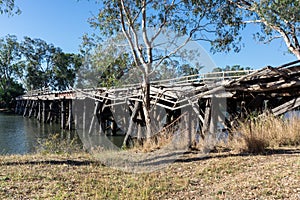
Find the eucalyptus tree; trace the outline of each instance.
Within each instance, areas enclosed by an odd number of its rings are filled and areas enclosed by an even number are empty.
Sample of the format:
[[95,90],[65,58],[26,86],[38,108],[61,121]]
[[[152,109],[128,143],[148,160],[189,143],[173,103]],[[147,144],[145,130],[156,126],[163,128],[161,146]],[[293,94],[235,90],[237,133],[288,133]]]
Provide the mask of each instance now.
[[20,14],[21,11],[20,10],[15,4],[15,0],[0,0],[0,14],[4,14],[5,13],[9,15],[18,14]]
[[[2,38],[0,38],[0,71],[1,81],[2,83],[6,83],[12,80],[20,79],[22,77],[23,67],[24,69],[24,64],[21,59],[20,45],[17,40],[17,37],[13,35],[7,35],[6,37]],[[4,88],[8,87],[7,84],[5,84],[0,86]]]
[[237,11],[235,15],[238,23],[228,22],[229,25],[243,27],[249,24],[257,24],[261,28],[259,32],[255,33],[255,37],[260,41],[265,43],[269,43],[276,39],[280,39],[284,41],[288,50],[293,54],[300,60],[300,46],[299,42],[300,32],[300,0],[228,0],[228,4],[230,5]]
[[0,99],[5,102],[6,106],[10,100],[15,96],[12,95],[20,95],[23,91],[20,86],[21,85],[17,82],[21,79],[23,73],[24,65],[24,64],[21,59],[20,46],[17,40],[17,37],[12,35],[7,35],[6,37],[2,38],[0,38]]
[[25,78],[26,86],[28,90],[32,90],[46,88],[50,86],[49,84],[52,76],[51,72],[52,62],[52,54],[55,53],[56,49],[52,44],[48,44],[44,41],[40,39],[32,39],[29,37],[24,37],[24,41],[22,41],[21,46],[22,54],[25,59],[26,69],[26,73]]
[[128,72],[132,67],[132,60],[130,54],[126,53],[122,48],[115,45],[116,43],[120,43],[124,40],[118,36],[110,39],[106,42],[102,42],[97,36],[91,37],[87,35],[84,35],[82,44],[80,48],[81,55],[84,60],[80,69],[80,73],[78,73],[77,82],[77,87],[81,88],[88,87],[107,87],[109,88],[118,85],[120,80],[124,75],[128,74]]
[[57,49],[57,51],[53,54],[52,58],[52,62],[53,64],[51,69],[50,70],[52,75],[51,84],[50,84],[52,89],[59,90],[66,90],[71,88],[74,86],[76,79],[76,74],[79,68],[81,67],[82,63],[82,57],[79,55],[71,53],[65,53]]
[[21,44],[22,55],[24,58],[25,65],[26,67],[24,77],[25,75],[24,81],[28,90],[42,89],[49,88],[53,90],[63,90],[68,89],[73,86],[76,78],[76,73],[82,62],[82,58],[78,55],[74,54],[65,53],[59,48],[40,39],[33,39],[29,37],[25,37],[23,42]]
[[[197,40],[210,42],[216,51],[222,50],[227,51],[232,49],[238,51],[239,49],[236,36],[238,32],[239,26],[226,26],[223,21],[235,19],[230,14],[236,11],[222,1],[200,0],[196,1],[182,0],[142,0],[138,1],[134,0],[102,0],[100,4],[101,6],[99,14],[90,21],[91,25],[99,30],[104,39],[115,37],[119,34],[123,35],[129,47],[129,53],[133,60],[133,67],[138,70],[142,78],[141,86],[143,90],[142,100],[147,132],[145,137],[149,138],[151,135],[151,123],[150,87],[151,77],[163,63],[173,57],[191,40]],[[165,46],[174,47],[162,51],[160,45],[163,42]],[[181,36],[186,36],[185,39],[179,42],[176,40]],[[167,35],[167,40],[161,41],[163,35]]]

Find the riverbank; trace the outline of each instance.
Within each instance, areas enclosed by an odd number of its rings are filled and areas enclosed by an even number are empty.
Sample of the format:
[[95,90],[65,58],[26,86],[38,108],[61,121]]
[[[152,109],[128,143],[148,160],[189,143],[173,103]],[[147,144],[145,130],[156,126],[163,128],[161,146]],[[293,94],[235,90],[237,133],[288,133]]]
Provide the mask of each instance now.
[[204,157],[197,157],[195,152],[190,152],[180,159],[160,170],[149,173],[130,173],[104,166],[89,154],[84,153],[65,155],[40,154],[19,156],[0,156],[0,199],[117,199],[256,199],[300,199],[300,148],[294,147],[274,150],[264,155],[236,154],[228,152],[216,153],[211,153]]

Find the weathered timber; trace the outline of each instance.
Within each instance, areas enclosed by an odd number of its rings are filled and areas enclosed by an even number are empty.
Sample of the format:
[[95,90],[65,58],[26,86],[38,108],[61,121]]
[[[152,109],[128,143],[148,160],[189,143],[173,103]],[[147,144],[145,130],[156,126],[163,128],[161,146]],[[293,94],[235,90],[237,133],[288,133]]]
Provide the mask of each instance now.
[[98,112],[100,107],[100,103],[99,101],[95,101],[95,105],[93,114],[89,129],[89,132],[87,133],[92,134],[93,128],[95,124],[97,115]]
[[[268,66],[256,71],[224,72],[200,74],[158,81],[152,81],[148,88],[150,97],[146,103],[141,84],[132,84],[117,88],[90,88],[81,90],[77,89],[58,92],[53,92],[46,90],[31,91],[17,99],[15,112],[21,114],[25,117],[35,117],[39,120],[45,122],[58,121],[62,128],[71,129],[74,122],[76,128],[81,128],[88,133],[96,132],[114,134],[122,128],[114,115],[118,114],[118,109],[122,109],[127,115],[121,121],[129,126],[120,131],[125,135],[124,145],[129,137],[135,136],[141,141],[150,127],[145,127],[146,121],[144,106],[153,111],[147,120],[151,120],[153,132],[158,132],[159,123],[164,117],[159,114],[159,110],[164,110],[165,116],[164,128],[175,121],[183,112],[189,108],[188,118],[184,119],[189,133],[201,132],[202,137],[218,131],[217,123],[222,124],[224,129],[229,130],[237,120],[244,120],[250,112],[260,114],[266,111],[271,112],[275,115],[281,115],[286,112],[300,107],[300,61],[296,61],[276,67]],[[197,126],[189,123],[191,117],[196,118],[199,125],[199,130],[193,130]],[[222,99],[226,105],[219,105]],[[73,105],[76,100],[79,105]],[[191,134],[187,136],[193,138]],[[73,109],[75,114],[73,118]]]
[[279,106],[272,109],[272,113],[276,116],[286,113],[288,111],[290,111],[300,106],[300,97],[297,97]]
[[138,110],[140,106],[139,107],[139,103],[137,100],[134,105],[130,119],[129,126],[126,134],[124,140],[123,145],[125,148],[128,139],[129,137],[132,133],[133,128],[134,124],[134,120],[136,116]]

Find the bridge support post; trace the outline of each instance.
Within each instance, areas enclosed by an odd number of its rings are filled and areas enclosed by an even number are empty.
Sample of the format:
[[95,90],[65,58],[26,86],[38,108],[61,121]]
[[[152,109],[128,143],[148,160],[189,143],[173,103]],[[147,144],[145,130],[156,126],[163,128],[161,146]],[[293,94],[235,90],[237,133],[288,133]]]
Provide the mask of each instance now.
[[202,129],[202,134],[204,137],[208,135],[209,131],[211,114],[211,99],[207,99],[206,104],[206,106],[204,116],[204,121]]
[[29,108],[30,100],[26,100],[25,103],[26,101],[25,106],[25,108],[23,113],[23,117],[26,117],[27,116],[28,108]]
[[34,100],[32,100],[30,107],[30,108],[28,116],[29,118],[32,117],[33,114],[36,106],[36,101]]
[[68,100],[68,129],[71,130],[72,130],[72,121],[73,123],[72,114],[72,100],[70,100],[72,99]]
[[88,131],[89,135],[92,134],[93,128],[94,128],[95,120],[96,118],[99,105],[99,101],[95,101],[95,105],[92,118],[89,128],[89,133]]
[[48,123],[52,122],[53,114],[54,113],[53,106],[54,102],[52,100],[49,105],[49,110],[46,121]]
[[46,123],[47,119],[46,116],[47,111],[46,108],[47,104],[46,106],[47,102],[46,101],[48,100],[43,100],[42,103],[42,122]]
[[60,110],[61,118],[61,128],[64,129],[65,129],[66,122],[66,118],[65,113],[66,115],[65,101],[63,98],[61,101],[61,110],[60,108],[61,112]]
[[37,117],[38,121],[41,121],[41,109],[42,111],[41,106],[42,108],[41,104],[41,100],[38,100],[38,112]]
[[83,110],[82,123],[83,133],[86,134],[86,116],[87,118],[86,113],[86,106],[87,108],[86,104],[86,100],[84,98],[83,103]]
[[19,99],[16,103],[15,110],[15,114],[19,114],[19,112],[21,108],[21,102]]
[[185,120],[186,126],[185,124],[186,130],[186,140],[187,148],[189,149],[191,148],[192,138],[192,132],[191,113],[187,112],[186,111]]

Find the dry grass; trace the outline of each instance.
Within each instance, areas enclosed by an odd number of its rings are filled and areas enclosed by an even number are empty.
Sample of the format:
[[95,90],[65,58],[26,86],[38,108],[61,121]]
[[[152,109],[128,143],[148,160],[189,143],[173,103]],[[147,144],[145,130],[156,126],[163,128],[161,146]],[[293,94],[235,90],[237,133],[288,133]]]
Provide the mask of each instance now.
[[[235,145],[242,149],[254,152],[261,148],[264,150],[272,146],[272,151],[267,151],[264,155],[227,152],[212,153],[204,155],[196,151],[185,152],[180,154],[170,163],[170,154],[159,154],[159,163],[147,156],[141,167],[152,168],[161,163],[167,164],[155,171],[146,170],[142,173],[132,173],[103,165],[99,158],[83,152],[77,153],[51,151],[53,146],[62,147],[60,142],[53,139],[47,144],[44,152],[31,155],[24,155],[0,156],[0,199],[127,199],[261,199],[300,199],[300,147],[278,147],[284,145],[299,145],[299,120],[294,118],[286,122],[268,115],[263,121],[253,120],[239,129],[241,136]],[[131,151],[120,151],[134,158],[134,154],[141,155]],[[162,135],[165,139],[161,145],[171,142],[170,137]],[[144,166],[147,162],[149,166]]]
[[[258,118],[253,117],[244,122],[240,122],[237,128],[233,132],[233,137],[228,138],[227,142],[216,140],[216,136],[212,135],[206,136],[204,139],[200,138],[200,142],[193,142],[197,140],[195,137],[192,138],[193,148],[200,150],[205,153],[217,150],[217,151],[228,150],[233,150],[237,152],[258,153],[263,153],[267,150],[284,146],[296,146],[300,145],[300,118],[296,116],[291,117],[287,119],[276,117],[270,114],[266,114]],[[149,152],[169,146],[173,146],[174,149],[184,149],[188,146],[187,133],[187,128],[183,125],[179,125],[180,128],[171,126],[155,135],[155,137],[151,138],[142,145],[134,146],[134,151]],[[183,120],[182,124],[185,124]]]
[[268,148],[275,148],[283,146],[296,146],[300,144],[300,119],[295,116],[288,119],[284,119],[276,117],[272,115],[266,115],[260,118],[255,118],[251,119],[246,122],[240,123],[239,127],[235,130],[235,134],[233,139],[228,145],[237,150],[244,151],[252,153],[260,153],[264,152]]
[[180,149],[186,149],[188,146],[188,130],[186,126],[186,113],[184,113],[171,123],[158,132],[154,134],[151,138],[147,139],[143,144],[140,144],[136,143],[133,148],[134,151],[151,152],[160,149],[165,148],[177,150]]
[[174,163],[161,170],[150,173],[143,173],[135,174],[117,170],[103,166],[96,160],[88,154],[54,155],[50,154],[46,156],[41,154],[21,156],[0,156],[0,199],[7,199],[251,199],[300,199],[300,150],[295,148],[278,150],[267,156],[261,155],[256,156],[224,153],[218,153],[210,154],[205,157],[199,157],[193,152],[184,155]]

